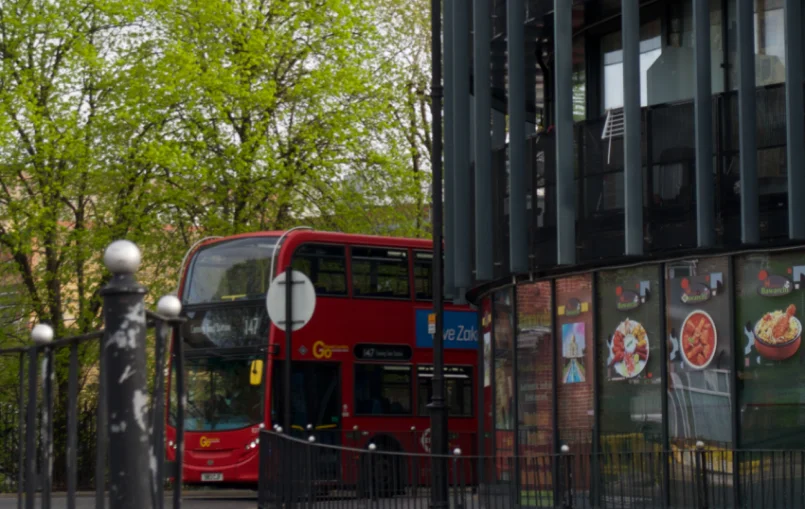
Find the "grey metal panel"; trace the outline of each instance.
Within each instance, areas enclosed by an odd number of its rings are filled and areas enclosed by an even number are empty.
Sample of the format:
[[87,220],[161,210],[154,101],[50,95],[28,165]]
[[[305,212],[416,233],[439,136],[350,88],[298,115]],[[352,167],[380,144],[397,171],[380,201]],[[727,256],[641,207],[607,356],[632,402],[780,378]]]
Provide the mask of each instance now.
[[509,109],[509,131],[510,195],[509,199],[510,237],[510,272],[515,273],[523,273],[528,271],[528,213],[526,207],[526,186],[527,178],[525,125],[526,121],[526,102],[524,69],[525,65],[524,30],[524,6],[522,0],[507,0],[508,69],[509,73],[508,87]]
[[455,278],[454,283],[457,291],[453,298],[460,298],[471,285],[471,242],[470,231],[471,225],[470,194],[470,161],[469,157],[470,129],[470,117],[469,113],[470,99],[469,46],[469,0],[453,0],[453,75],[455,92],[453,98],[454,129],[453,150],[454,163],[453,172],[453,184],[454,188],[453,201],[454,246],[452,255],[455,266]]
[[759,242],[759,202],[757,186],[757,160],[756,115],[755,64],[754,39],[754,17],[752,0],[737,0],[738,48],[738,57],[739,77],[738,90],[740,170],[741,228],[743,243],[754,244]]
[[713,174],[712,105],[710,21],[710,1],[694,1],[695,71],[695,105],[696,169],[697,239],[699,247],[709,247],[715,244],[715,217],[714,198],[715,190]]
[[643,178],[641,146],[641,121],[639,49],[640,35],[639,0],[622,0],[623,85],[624,93],[624,159],[625,163],[624,174],[625,208],[625,247],[627,255],[643,255]]
[[[788,194],[789,228],[789,238],[794,239],[805,239],[805,181],[805,108],[803,104],[803,79],[802,0],[785,0],[785,32],[787,127]],[[787,86],[790,84],[801,84],[798,86]]]
[[477,281],[484,281],[493,279],[493,213],[492,209],[493,197],[492,193],[491,134],[490,50],[491,34],[491,20],[489,0],[474,0],[473,6],[474,22],[474,111],[475,115],[474,128],[475,190],[475,268],[476,272],[475,277]]
[[575,238],[576,234],[575,188],[574,181],[574,146],[572,67],[573,63],[572,24],[572,3],[565,0],[554,0],[555,18],[554,28],[556,119],[555,123],[556,135],[556,181],[557,231],[557,264],[574,264],[576,260]]
[[456,92],[454,74],[454,41],[453,36],[454,18],[453,5],[458,0],[444,0],[444,148],[444,241],[445,245],[444,256],[444,299],[449,302],[455,294],[455,265],[454,261],[455,247],[453,199],[454,193],[454,134],[454,97]]

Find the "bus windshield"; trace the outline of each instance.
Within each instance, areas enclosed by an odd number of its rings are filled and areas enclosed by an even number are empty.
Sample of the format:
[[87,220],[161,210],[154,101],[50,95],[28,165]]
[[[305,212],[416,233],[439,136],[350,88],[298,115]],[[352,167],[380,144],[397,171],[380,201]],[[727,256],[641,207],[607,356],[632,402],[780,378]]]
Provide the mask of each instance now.
[[[263,385],[250,385],[250,362],[258,356],[243,356],[236,358],[211,355],[210,356],[188,357],[185,362],[186,397],[185,416],[185,431],[217,431],[239,429],[259,424],[263,421]],[[175,426],[175,401],[171,401],[173,407],[171,413],[171,424]]]
[[189,269],[184,296],[184,305],[204,304],[249,299],[263,298],[267,292],[271,277],[272,258],[277,240],[275,237],[250,237],[217,243],[199,250],[194,257]]

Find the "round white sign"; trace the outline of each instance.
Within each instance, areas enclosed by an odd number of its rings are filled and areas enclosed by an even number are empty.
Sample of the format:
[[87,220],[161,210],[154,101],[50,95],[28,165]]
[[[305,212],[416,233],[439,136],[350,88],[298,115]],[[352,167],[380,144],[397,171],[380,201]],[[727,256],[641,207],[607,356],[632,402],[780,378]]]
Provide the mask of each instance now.
[[[310,280],[304,273],[294,270],[292,274],[291,302],[292,320],[292,331],[298,330],[305,326],[311,319],[315,310],[316,300],[315,288]],[[266,304],[268,313],[271,320],[280,330],[286,331],[286,272],[281,272],[272,282],[266,296]]]
[[423,449],[424,450],[429,453],[431,450],[431,429],[427,428],[423,433],[420,439],[420,443]]

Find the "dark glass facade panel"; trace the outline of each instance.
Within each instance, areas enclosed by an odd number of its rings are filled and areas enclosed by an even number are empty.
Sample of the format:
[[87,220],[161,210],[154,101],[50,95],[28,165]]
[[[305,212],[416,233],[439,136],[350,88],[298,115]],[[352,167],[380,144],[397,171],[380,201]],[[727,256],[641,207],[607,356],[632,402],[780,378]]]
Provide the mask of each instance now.
[[751,449],[800,448],[805,438],[805,349],[801,348],[802,319],[805,315],[805,289],[802,284],[805,271],[805,254],[800,253],[759,254],[747,255],[736,260],[736,289],[735,348],[737,359],[739,386],[740,448]]
[[551,283],[546,281],[517,286],[517,375],[520,455],[551,454],[553,450],[553,383],[552,361],[554,353],[554,347],[552,339],[552,306]]
[[513,323],[514,315],[512,289],[505,289],[495,293],[493,308],[494,316],[493,320],[494,336],[493,353],[494,391],[494,409],[495,447],[497,459],[497,479],[502,480],[512,480],[514,473],[512,458],[514,451],[514,400],[515,396],[514,385],[515,381],[514,377],[513,350],[515,336]]
[[691,449],[699,439],[714,448],[730,447],[732,440],[731,411],[730,401],[733,365],[732,352],[730,294],[733,290],[729,276],[729,263],[727,257],[679,262],[666,267],[666,333],[668,348],[668,404],[669,434],[672,445]]
[[595,365],[593,341],[594,314],[592,288],[592,275],[588,274],[556,280],[557,331],[556,346],[558,351],[556,368],[557,372],[557,391],[559,404],[557,410],[559,437],[560,443],[569,445],[574,452],[591,452],[594,423],[594,409]]
[[663,339],[660,328],[661,312],[659,293],[662,289],[659,266],[655,265],[599,273],[596,307],[599,313],[598,350],[598,363],[600,382],[600,428],[603,451],[615,450],[650,451],[660,447],[662,418],[661,397],[662,389],[660,343]]

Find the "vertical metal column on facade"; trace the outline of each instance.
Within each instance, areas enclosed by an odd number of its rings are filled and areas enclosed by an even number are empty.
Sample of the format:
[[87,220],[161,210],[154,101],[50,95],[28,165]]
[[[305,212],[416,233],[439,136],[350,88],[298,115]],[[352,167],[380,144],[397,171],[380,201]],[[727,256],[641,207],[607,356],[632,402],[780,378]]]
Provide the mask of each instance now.
[[558,264],[574,264],[576,260],[576,213],[575,209],[574,156],[573,95],[572,78],[573,56],[572,29],[572,3],[565,0],[554,0],[555,19],[554,24],[555,78],[556,114],[555,126],[556,132],[556,156],[557,258]]
[[756,114],[755,63],[754,38],[754,2],[750,0],[737,0],[737,15],[738,33],[737,37],[739,78],[738,91],[740,172],[741,228],[742,242],[746,244],[755,244],[759,242],[759,202],[757,186],[757,159]]
[[805,239],[805,202],[802,197],[805,192],[805,120],[803,101],[803,73],[802,0],[785,0],[785,52],[787,137],[789,236],[792,239]]
[[527,225],[528,215],[526,207],[526,187],[528,166],[526,164],[526,97],[524,72],[525,60],[525,48],[524,9],[523,0],[507,0],[507,36],[508,82],[509,145],[510,189],[509,199],[510,257],[510,273],[523,273],[528,271],[528,256]]
[[[442,213],[444,221],[444,297],[449,301],[454,294],[455,267],[454,263],[455,247],[453,212],[454,180],[454,103],[453,99],[455,92],[454,67],[453,12],[453,3],[460,0],[444,0],[444,54],[443,58],[444,66],[444,86],[443,90],[444,100],[444,151],[443,155],[444,173],[444,208]],[[442,195],[438,203],[442,203]]]
[[475,113],[474,134],[475,167],[475,280],[480,281],[492,280],[493,276],[493,209],[491,143],[491,97],[490,84],[491,18],[489,0],[473,0],[474,26],[474,94]]
[[471,132],[470,103],[469,40],[470,33],[469,18],[469,4],[471,0],[453,0],[453,76],[454,82],[453,105],[454,111],[453,164],[453,204],[454,246],[447,246],[451,249],[454,263],[455,290],[454,299],[463,302],[465,293],[472,285],[471,250],[471,230],[472,216],[470,194],[470,149],[469,145]]
[[625,225],[625,250],[627,255],[643,255],[643,177],[641,143],[641,124],[640,49],[640,25],[639,0],[622,0],[623,86],[624,108],[624,153]]
[[693,14],[695,47],[695,93],[694,97],[695,119],[696,212],[697,222],[697,239],[699,247],[709,247],[715,244],[715,218],[714,197],[715,193],[713,169],[713,144],[711,54],[710,27],[710,2],[695,1]]

